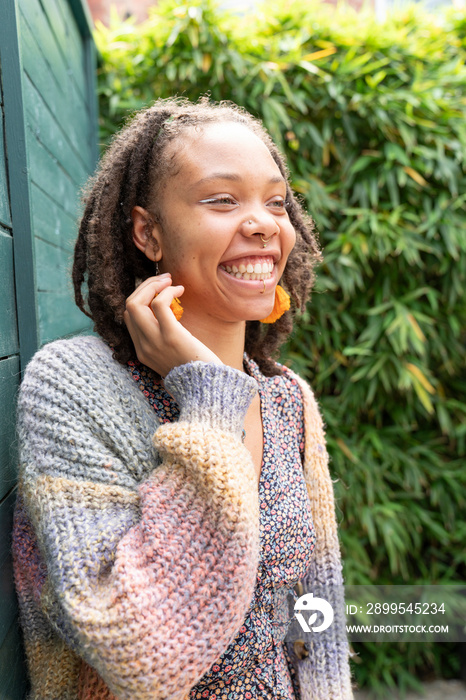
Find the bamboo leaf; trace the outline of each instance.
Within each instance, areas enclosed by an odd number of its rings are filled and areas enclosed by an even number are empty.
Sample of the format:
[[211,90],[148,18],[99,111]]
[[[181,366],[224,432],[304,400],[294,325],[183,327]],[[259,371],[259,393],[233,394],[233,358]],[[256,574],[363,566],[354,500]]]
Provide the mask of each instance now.
[[428,186],[428,182],[416,171],[411,167],[407,166],[406,165],[403,169],[408,175],[420,185],[424,187]]
[[329,46],[331,47],[307,54],[303,56],[303,60],[308,61],[318,60],[318,59],[327,57],[336,53],[337,52],[337,48],[333,46]]
[[337,438],[337,443],[340,448],[347,458],[348,457],[354,464],[358,461],[354,454],[352,452],[344,442],[341,438]]
[[422,331],[419,325],[414,317],[411,313],[407,313],[407,318],[413,329],[417,337],[423,342],[427,341],[426,340],[425,336]]
[[425,390],[432,394],[436,393],[435,389],[422,372],[419,368],[411,363],[406,363],[405,366],[410,373],[421,383]]

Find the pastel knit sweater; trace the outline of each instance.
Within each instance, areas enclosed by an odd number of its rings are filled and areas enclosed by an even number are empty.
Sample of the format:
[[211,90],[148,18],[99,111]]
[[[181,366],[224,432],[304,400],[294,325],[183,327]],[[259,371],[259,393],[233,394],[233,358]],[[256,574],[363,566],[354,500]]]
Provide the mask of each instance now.
[[[112,359],[110,349],[98,338],[82,337],[50,344],[37,353],[27,368],[19,397],[20,484],[14,531],[15,575],[31,683],[31,700],[183,700],[229,645],[241,627],[255,588],[259,554],[259,510],[257,480],[250,454],[240,439],[245,415],[258,386],[253,378],[228,366],[195,362],[175,368],[165,378],[165,387],[178,403],[180,414],[178,422],[162,424],[126,368]],[[342,577],[333,498],[322,420],[312,390],[297,377],[303,396],[306,446],[303,466],[317,538],[311,566],[303,582],[305,592],[319,584],[327,587],[329,601],[341,591]],[[307,658],[300,659],[289,649],[298,677],[302,700],[350,700],[352,696],[343,616],[339,615],[324,636],[313,635]]]

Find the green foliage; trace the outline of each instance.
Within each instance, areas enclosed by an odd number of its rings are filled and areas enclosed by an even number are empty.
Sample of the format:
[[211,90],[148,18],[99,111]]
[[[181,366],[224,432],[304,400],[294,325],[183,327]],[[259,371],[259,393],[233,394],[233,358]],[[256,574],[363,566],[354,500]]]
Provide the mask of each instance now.
[[[314,295],[283,357],[313,384],[324,414],[335,486],[347,583],[445,583],[464,580],[466,558],[464,546],[466,401],[465,338],[466,307],[463,295],[466,273],[465,195],[466,111],[466,19],[454,12],[433,18],[412,7],[399,12],[381,26],[371,16],[332,6],[289,1],[269,4],[254,15],[240,16],[218,10],[213,2],[198,0],[185,4],[163,0],[147,22],[137,27],[115,19],[111,29],[99,28],[96,38],[102,57],[99,79],[101,133],[104,143],[130,113],[160,96],[184,95],[194,100],[207,92],[215,99],[232,99],[262,119],[287,156],[294,185],[318,224],[325,256]],[[412,644],[401,650],[397,645],[357,644],[362,662],[354,666],[357,679],[382,697],[394,683],[403,689],[415,685],[415,676],[428,668],[447,677],[457,674],[455,655],[443,645]]]

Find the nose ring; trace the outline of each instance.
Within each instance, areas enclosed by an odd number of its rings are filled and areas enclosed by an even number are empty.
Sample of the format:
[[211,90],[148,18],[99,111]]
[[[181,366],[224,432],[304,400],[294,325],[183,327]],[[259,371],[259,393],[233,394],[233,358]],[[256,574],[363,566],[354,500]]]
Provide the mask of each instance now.
[[263,245],[261,246],[265,249],[272,238],[274,234],[267,239],[264,239],[262,232],[261,234],[259,234],[259,235]]
[[[275,234],[276,233],[272,234],[269,238],[265,239],[262,233],[259,234],[259,235],[262,242],[262,247],[265,249],[272,238]],[[254,221],[250,219],[245,222],[249,225],[251,225],[255,222]]]

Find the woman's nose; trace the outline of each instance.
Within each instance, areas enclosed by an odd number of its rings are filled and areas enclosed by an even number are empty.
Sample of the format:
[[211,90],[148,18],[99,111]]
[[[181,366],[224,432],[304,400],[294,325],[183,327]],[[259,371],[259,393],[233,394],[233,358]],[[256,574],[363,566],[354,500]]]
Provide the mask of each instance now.
[[280,229],[278,224],[274,217],[270,214],[264,213],[259,214],[251,214],[249,218],[244,221],[241,226],[243,234],[249,236],[257,234],[269,237],[279,233]]

